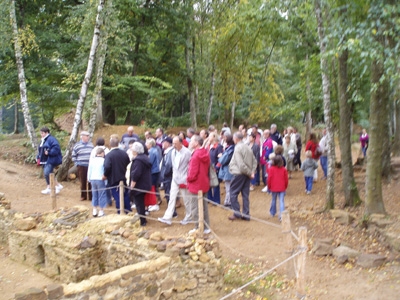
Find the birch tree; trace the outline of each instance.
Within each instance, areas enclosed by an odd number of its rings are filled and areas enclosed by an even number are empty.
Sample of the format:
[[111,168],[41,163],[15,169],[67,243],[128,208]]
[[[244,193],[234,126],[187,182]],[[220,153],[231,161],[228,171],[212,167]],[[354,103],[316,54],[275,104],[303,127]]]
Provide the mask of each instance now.
[[[92,42],[89,56],[87,68],[77,103],[76,110],[72,132],[63,158],[63,162],[57,176],[59,182],[66,179],[69,167],[71,163],[71,155],[72,149],[75,144],[77,140],[79,127],[81,125],[82,117],[83,110],[87,94],[88,89],[91,79],[96,52],[98,46],[100,34],[100,28],[102,24],[102,11],[104,7],[105,0],[99,0],[99,4],[97,9],[97,13],[96,20]],[[92,136],[93,132],[90,132],[90,136]]]
[[12,28],[14,44],[15,55],[18,72],[18,77],[20,93],[22,110],[23,110],[24,120],[30,140],[32,146],[35,150],[38,145],[37,139],[30,112],[28,102],[27,90],[26,83],[24,67],[22,56],[22,52],[21,45],[19,41],[19,35],[16,17],[15,6],[15,0],[11,0],[10,11],[10,19]]
[[328,156],[328,172],[326,196],[326,200],[325,209],[329,210],[334,208],[334,203],[335,157],[334,131],[331,113],[330,86],[330,81],[328,73],[328,62],[326,57],[327,53],[327,49],[325,32],[325,28],[323,23],[321,5],[321,0],[315,0],[315,12],[317,20],[317,26],[319,39],[320,57],[320,63],[322,78],[324,113],[324,117],[326,126],[327,134]]

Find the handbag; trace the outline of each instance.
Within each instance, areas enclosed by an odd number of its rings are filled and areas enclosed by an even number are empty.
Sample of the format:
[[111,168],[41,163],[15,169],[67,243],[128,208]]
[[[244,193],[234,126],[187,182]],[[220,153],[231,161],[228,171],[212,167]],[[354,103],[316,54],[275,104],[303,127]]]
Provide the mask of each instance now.
[[219,184],[219,182],[216,171],[215,170],[213,165],[211,164],[210,163],[209,171],[210,187],[217,187]]

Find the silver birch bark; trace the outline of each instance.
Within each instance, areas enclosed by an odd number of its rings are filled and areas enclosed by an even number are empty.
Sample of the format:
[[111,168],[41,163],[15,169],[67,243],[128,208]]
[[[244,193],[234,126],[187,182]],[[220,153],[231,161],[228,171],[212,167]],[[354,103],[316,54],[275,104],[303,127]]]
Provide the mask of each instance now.
[[[104,6],[105,0],[99,0],[98,10],[96,20],[94,31],[88,62],[87,68],[84,79],[82,85],[79,97],[77,104],[73,127],[69,142],[66,149],[63,159],[63,162],[57,176],[58,182],[66,179],[69,167],[71,163],[71,155],[72,149],[75,144],[77,140],[79,127],[81,123],[83,110],[93,70],[93,68],[96,52],[99,41],[100,32],[100,28],[102,24],[101,12]],[[90,132],[91,137],[94,132]]]
[[324,113],[324,117],[326,126],[327,134],[328,156],[328,174],[326,192],[326,199],[325,210],[334,209],[335,167],[335,154],[334,133],[331,112],[330,89],[330,80],[328,74],[328,63],[326,57],[326,46],[325,30],[322,18],[321,4],[320,0],[315,0],[315,12],[316,14],[319,40],[320,56],[320,65],[322,77],[323,95]]
[[16,61],[18,72],[19,89],[20,89],[21,104],[23,112],[25,125],[33,148],[36,149],[38,145],[37,139],[35,131],[30,113],[28,102],[26,83],[22,55],[21,47],[18,36],[18,30],[15,9],[15,1],[11,0],[10,11],[10,18],[12,29],[14,42],[14,46]]
[[[108,34],[105,26],[100,36],[99,43],[99,51],[97,51],[97,67],[96,84],[95,88],[94,95],[91,105],[91,109],[89,127],[89,132],[93,133],[98,125],[103,123],[102,96],[102,89],[103,75],[106,56],[107,48]],[[112,4],[112,0],[109,0],[105,9],[107,11]],[[106,21],[106,13],[103,13],[103,25]]]

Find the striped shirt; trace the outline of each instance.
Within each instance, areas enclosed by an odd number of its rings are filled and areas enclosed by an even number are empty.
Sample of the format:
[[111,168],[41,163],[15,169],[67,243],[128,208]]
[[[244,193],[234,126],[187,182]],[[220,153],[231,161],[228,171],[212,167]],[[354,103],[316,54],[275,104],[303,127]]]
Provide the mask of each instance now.
[[72,160],[76,166],[88,166],[92,149],[93,149],[93,145],[91,142],[85,143],[84,144],[81,140],[74,146],[72,153]]

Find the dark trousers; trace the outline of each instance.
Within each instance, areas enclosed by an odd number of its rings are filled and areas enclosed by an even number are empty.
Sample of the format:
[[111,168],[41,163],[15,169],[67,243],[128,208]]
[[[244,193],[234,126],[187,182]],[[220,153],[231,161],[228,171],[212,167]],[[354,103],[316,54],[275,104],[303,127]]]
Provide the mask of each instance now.
[[254,179],[251,180],[251,184],[254,185],[259,186],[260,184],[260,166],[258,163],[257,166],[255,173]]
[[[249,205],[250,183],[250,179],[248,176],[240,174],[242,175],[234,175],[230,187],[230,194],[231,206],[234,211],[235,217],[249,219]],[[238,201],[238,197],[239,193],[242,193],[243,207],[242,213],[241,214],[240,205]]]
[[296,164],[294,166],[295,168],[298,164],[299,168],[301,168],[301,150],[302,148],[300,147],[295,155],[296,160],[295,158]]
[[[120,196],[119,194],[120,190],[118,185],[117,187],[113,187],[111,190],[112,196],[114,199],[116,203],[116,206],[118,214],[120,214]],[[124,190],[124,206],[125,212],[129,212],[132,211],[131,208],[129,193],[129,191],[125,185]]]
[[89,183],[88,183],[87,179],[88,167],[86,166],[77,166],[79,181],[80,179],[81,198],[83,200],[92,200],[91,184]]
[[136,209],[140,217],[140,224],[141,226],[146,225],[147,221],[145,215],[145,203],[144,199],[145,197],[145,193],[138,193],[140,194],[131,195],[131,200],[133,200],[136,206]]
[[155,189],[157,200],[159,202],[161,202],[161,200],[159,188],[159,178],[160,172],[155,173],[151,174],[152,185],[156,188]]

